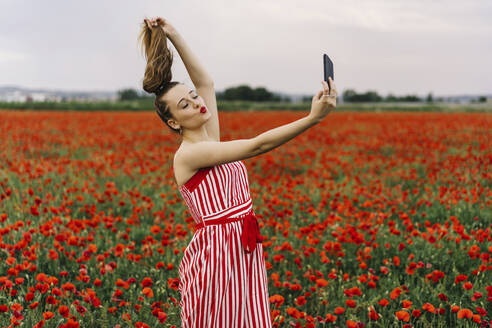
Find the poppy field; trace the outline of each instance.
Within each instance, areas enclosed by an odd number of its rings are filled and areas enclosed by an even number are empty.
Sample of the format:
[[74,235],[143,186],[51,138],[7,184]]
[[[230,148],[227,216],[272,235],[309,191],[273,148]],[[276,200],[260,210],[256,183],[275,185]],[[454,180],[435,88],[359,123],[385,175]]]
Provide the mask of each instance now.
[[[338,112],[334,109],[322,122],[279,147],[256,157],[242,160],[247,168],[253,206],[259,222],[268,274],[270,306],[274,327],[492,327],[492,115],[486,113]],[[178,267],[184,251],[193,234],[193,220],[177,188],[172,167],[174,152],[179,146],[179,137],[163,124],[154,112],[92,112],[0,111],[0,327],[180,327]],[[221,141],[249,138],[304,116],[309,112],[281,111],[252,112],[220,112]]]

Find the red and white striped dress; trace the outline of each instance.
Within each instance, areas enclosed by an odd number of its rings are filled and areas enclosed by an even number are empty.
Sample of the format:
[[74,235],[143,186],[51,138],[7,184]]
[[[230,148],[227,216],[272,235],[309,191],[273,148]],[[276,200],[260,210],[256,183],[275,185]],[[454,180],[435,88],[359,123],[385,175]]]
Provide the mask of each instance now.
[[183,328],[199,327],[230,328],[241,328],[272,327],[269,301],[267,275],[261,238],[252,205],[246,167],[241,161],[236,161],[200,169],[179,189],[195,222],[195,232],[185,251],[179,266],[180,313]]

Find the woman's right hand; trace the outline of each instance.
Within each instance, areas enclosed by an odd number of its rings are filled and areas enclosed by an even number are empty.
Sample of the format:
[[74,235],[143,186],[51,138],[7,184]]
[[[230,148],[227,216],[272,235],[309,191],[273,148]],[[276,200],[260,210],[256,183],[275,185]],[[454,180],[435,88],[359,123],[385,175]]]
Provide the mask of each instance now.
[[145,22],[149,28],[160,26],[164,31],[166,35],[166,36],[171,37],[177,34],[177,31],[173,25],[167,20],[161,17],[156,17],[158,18],[150,19],[144,19]]
[[329,76],[330,89],[330,93],[328,84],[323,79],[322,83],[324,90],[320,91],[313,97],[311,110],[308,116],[313,119],[317,121],[321,121],[324,117],[330,113],[332,109],[336,107],[336,98],[338,94],[334,83]]

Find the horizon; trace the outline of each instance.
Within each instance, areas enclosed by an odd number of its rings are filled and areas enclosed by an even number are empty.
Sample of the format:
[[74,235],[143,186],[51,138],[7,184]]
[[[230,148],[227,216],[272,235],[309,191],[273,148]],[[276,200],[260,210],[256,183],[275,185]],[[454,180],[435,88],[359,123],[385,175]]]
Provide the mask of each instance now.
[[[116,93],[124,89],[132,89],[130,88],[124,88],[116,90],[89,90],[77,89],[77,90],[50,88],[27,88],[22,86],[16,85],[0,85],[0,89],[7,88],[17,88],[32,91],[58,92],[75,93]],[[442,98],[477,97],[484,96],[488,98],[492,98],[492,92],[481,94],[482,93],[470,94],[436,94],[432,93],[432,98]],[[279,93],[283,95],[300,96],[309,96],[309,94],[304,94],[300,93],[296,94],[273,90],[269,90],[267,87],[267,90],[273,93]],[[399,94],[391,93],[392,97],[393,96],[399,97],[400,96],[415,95],[421,98],[426,98],[429,93],[421,95],[422,94],[413,94],[407,93]],[[367,92],[373,91],[380,95],[384,97],[389,97],[390,93],[386,94],[381,93],[376,90],[360,90],[354,89],[359,94],[363,94]],[[134,88],[133,89],[144,94],[146,93],[143,89],[139,90]],[[215,89],[216,93],[219,92],[224,92],[225,89]],[[339,97],[343,98],[343,90],[339,92]],[[231,86],[226,88],[236,87],[239,85],[243,85],[247,83]],[[146,94],[150,96],[153,94]],[[254,90],[254,86],[251,86]]]

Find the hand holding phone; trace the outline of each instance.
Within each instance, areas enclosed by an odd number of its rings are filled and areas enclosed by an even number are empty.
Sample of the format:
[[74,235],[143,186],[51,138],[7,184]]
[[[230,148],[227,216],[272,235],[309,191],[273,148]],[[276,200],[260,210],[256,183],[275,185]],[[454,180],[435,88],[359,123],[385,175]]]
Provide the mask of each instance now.
[[332,80],[334,80],[334,76],[333,63],[327,54],[323,54],[323,58],[324,74],[324,79],[327,83],[329,85],[329,89],[331,92],[331,87],[328,79],[330,76]]
[[318,92],[313,98],[312,103],[311,110],[308,117],[312,119],[316,122],[319,122],[327,115],[336,107],[336,100],[338,93],[335,85],[333,79],[334,74],[333,71],[333,64],[329,57],[325,54],[323,55],[324,77],[324,81],[321,82],[323,86],[323,90]]

